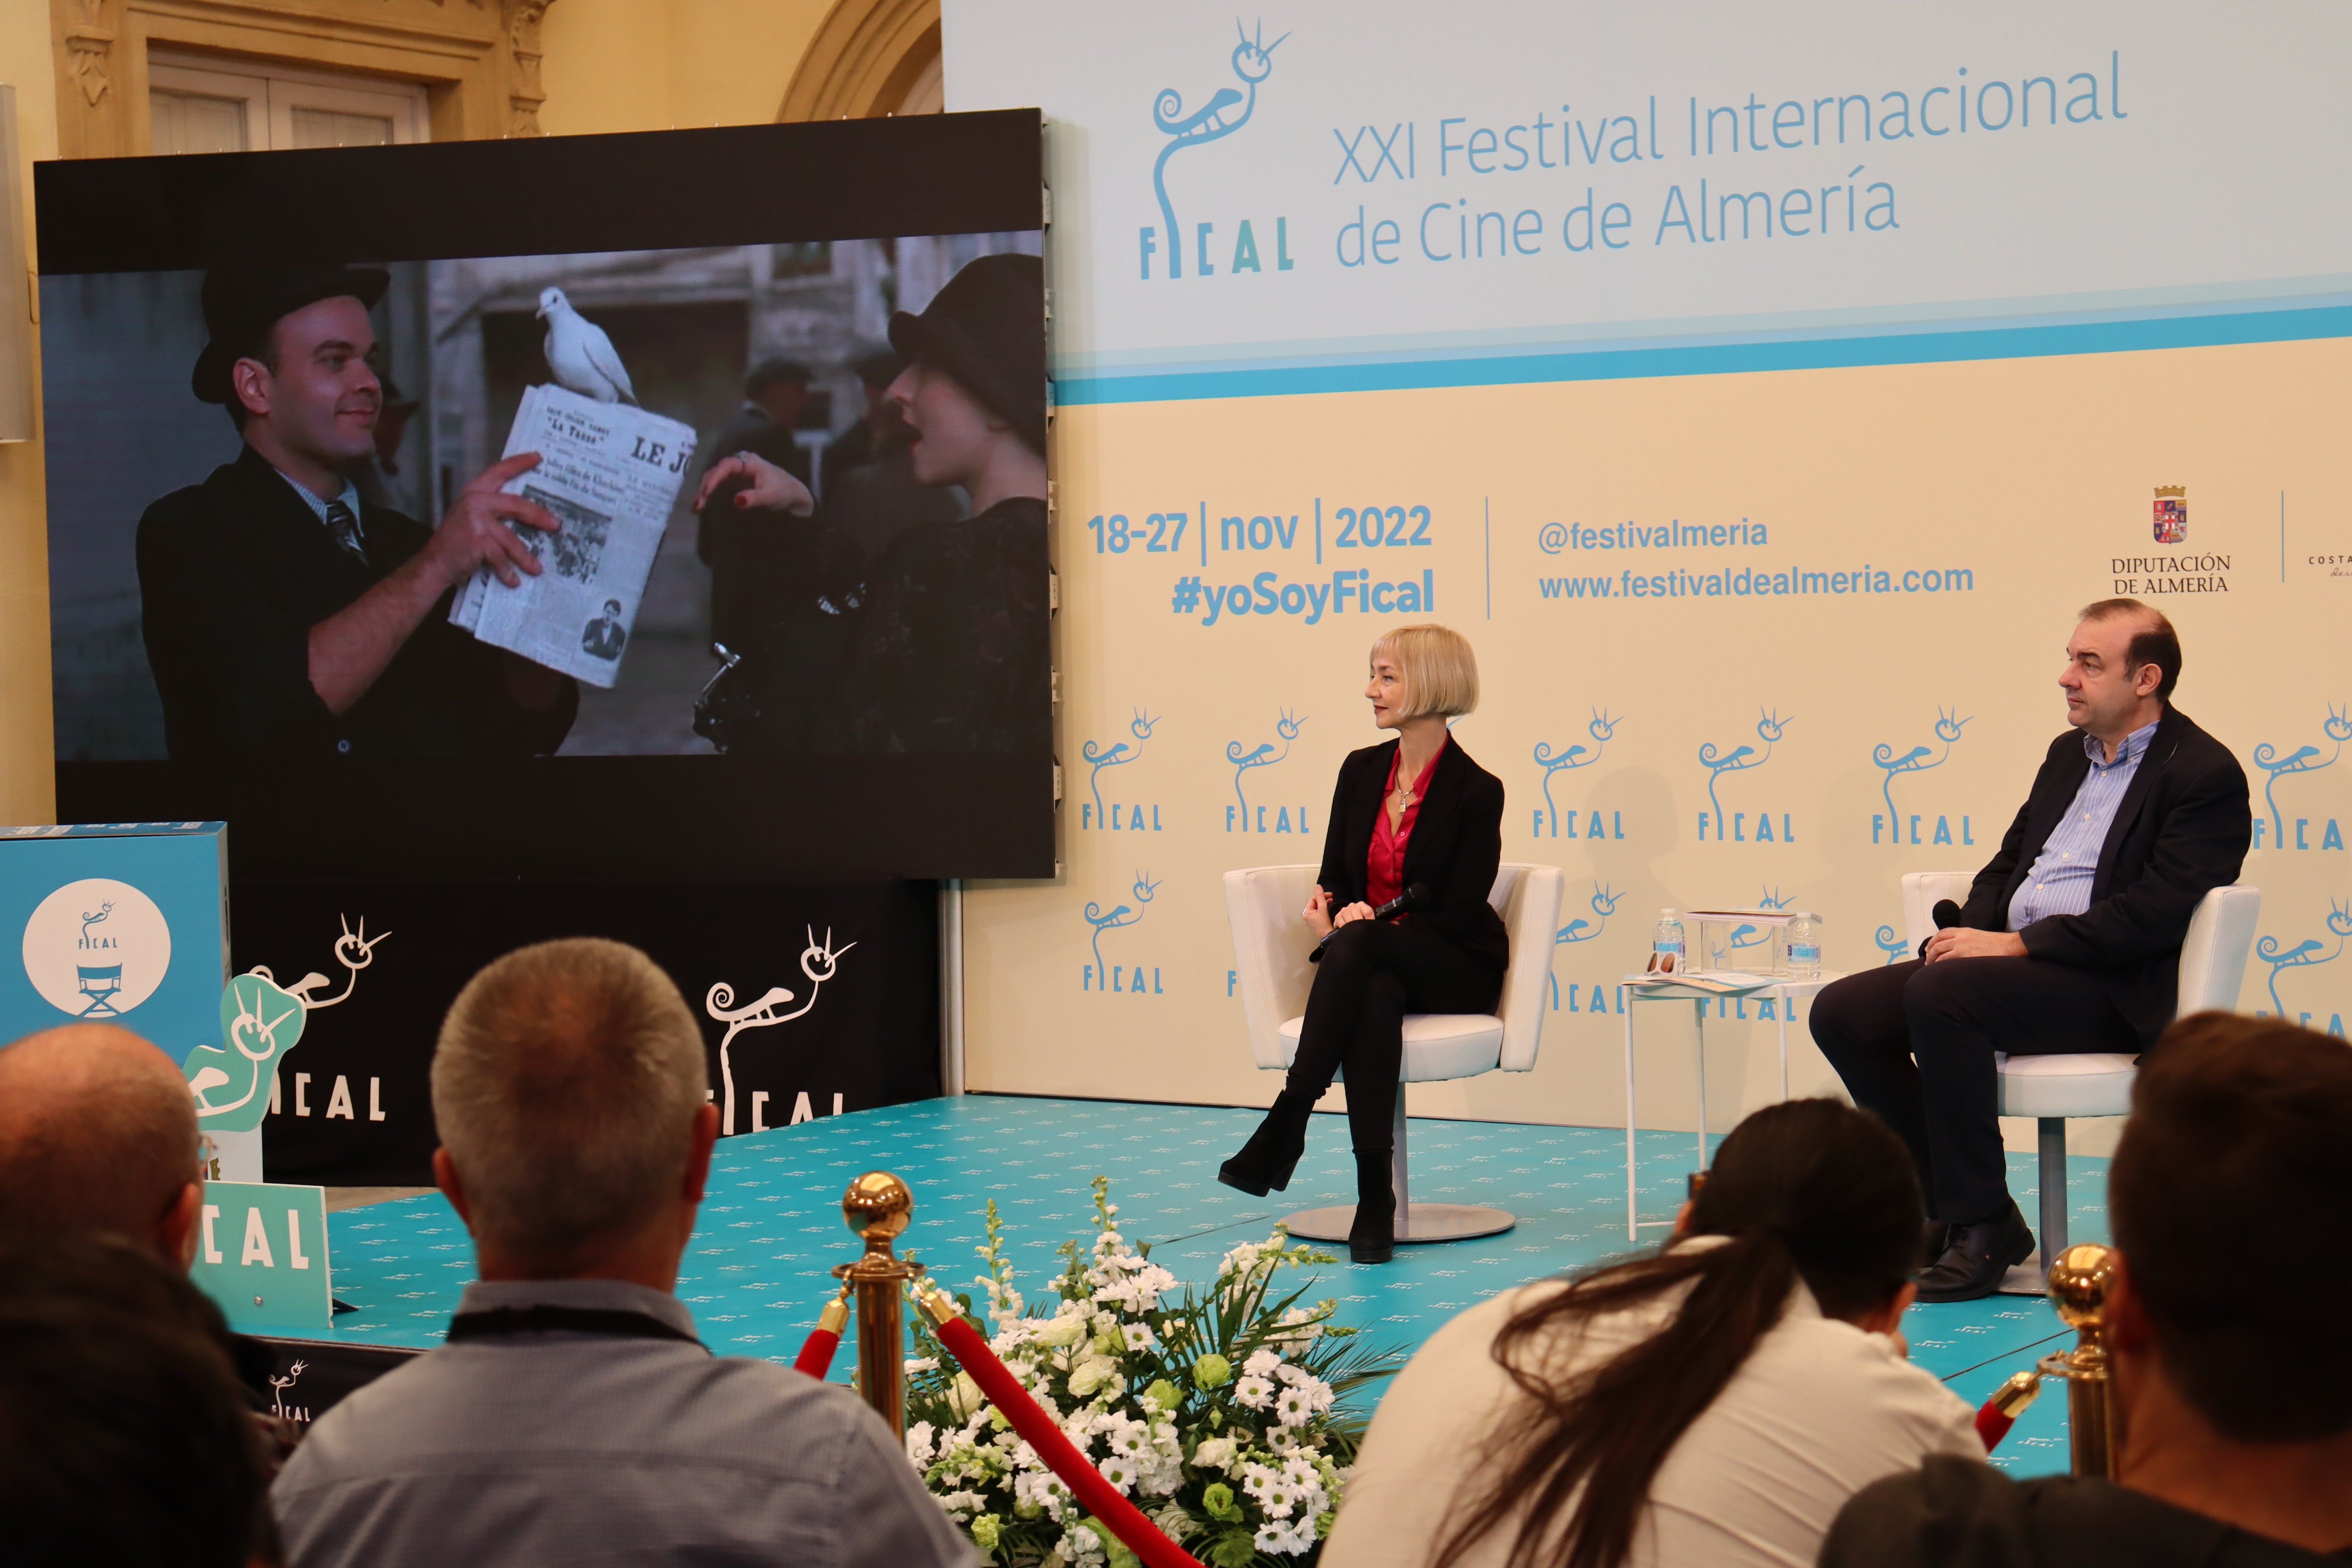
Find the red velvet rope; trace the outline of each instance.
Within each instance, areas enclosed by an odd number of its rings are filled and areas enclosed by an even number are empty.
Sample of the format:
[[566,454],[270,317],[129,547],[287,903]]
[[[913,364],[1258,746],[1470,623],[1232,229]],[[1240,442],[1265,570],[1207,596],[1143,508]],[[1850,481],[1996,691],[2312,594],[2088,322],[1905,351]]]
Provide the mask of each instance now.
[[1992,1401],[1988,1401],[1976,1414],[1974,1420],[1976,1433],[1989,1453],[2009,1431],[2014,1424],[2014,1418],[2002,1413]]
[[822,1381],[827,1377],[840,1340],[839,1332],[820,1327],[810,1333],[793,1363],[796,1370]]
[[2015,1421],[2038,1395],[2041,1381],[2040,1373],[2028,1370],[2012,1375],[1981,1406],[1974,1417],[1975,1431],[1989,1453],[2011,1428]]
[[941,1343],[997,1408],[1066,1485],[1087,1511],[1112,1530],[1149,1568],[1202,1568],[1202,1564],[1152,1523],[1086,1458],[995,1355],[967,1319],[955,1315],[939,1325],[937,1334]]

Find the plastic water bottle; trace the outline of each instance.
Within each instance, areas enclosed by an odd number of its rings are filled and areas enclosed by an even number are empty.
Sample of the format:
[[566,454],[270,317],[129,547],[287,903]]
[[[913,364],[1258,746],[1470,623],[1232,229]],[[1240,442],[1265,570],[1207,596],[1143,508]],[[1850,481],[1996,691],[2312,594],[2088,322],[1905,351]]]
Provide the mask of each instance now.
[[1654,955],[1651,968],[1654,973],[1679,974],[1685,971],[1685,929],[1674,908],[1663,910],[1654,935]]
[[1789,974],[1794,979],[1817,979],[1822,972],[1820,943],[1816,917],[1810,912],[1799,911],[1794,914],[1788,924],[1786,934]]

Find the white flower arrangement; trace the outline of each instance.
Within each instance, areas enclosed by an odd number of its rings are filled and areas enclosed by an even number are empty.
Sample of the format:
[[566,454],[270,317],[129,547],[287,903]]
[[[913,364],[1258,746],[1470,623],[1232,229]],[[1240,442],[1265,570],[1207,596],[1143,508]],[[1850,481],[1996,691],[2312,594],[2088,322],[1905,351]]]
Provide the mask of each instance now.
[[[1014,1284],[994,1203],[987,1208],[986,1272],[974,1281],[985,1292],[992,1348],[1098,1472],[1210,1568],[1301,1568],[1316,1560],[1340,1501],[1367,1415],[1349,1407],[1354,1392],[1396,1370],[1397,1358],[1349,1345],[1353,1331],[1329,1324],[1335,1302],[1299,1306],[1306,1285],[1270,1303],[1270,1286],[1279,1269],[1337,1261],[1332,1255],[1291,1243],[1283,1229],[1229,1251],[1206,1293],[1186,1289],[1118,1231],[1105,1177],[1094,1179],[1097,1230],[1090,1245],[1065,1242],[1054,1310],[1033,1316]],[[1067,1489],[963,1373],[944,1372],[936,1341],[921,1328],[909,1372],[908,1454],[943,1508],[988,1559],[1007,1568],[1138,1568],[1136,1558],[1106,1525],[1085,1518]]]

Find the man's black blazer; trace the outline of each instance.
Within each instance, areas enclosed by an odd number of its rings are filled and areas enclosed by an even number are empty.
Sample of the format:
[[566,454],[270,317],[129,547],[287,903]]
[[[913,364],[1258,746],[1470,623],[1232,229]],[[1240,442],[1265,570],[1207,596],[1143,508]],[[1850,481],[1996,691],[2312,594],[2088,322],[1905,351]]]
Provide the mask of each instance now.
[[[1509,964],[1508,931],[1487,900],[1498,872],[1504,787],[1500,780],[1479,767],[1451,736],[1438,760],[1406,847],[1402,886],[1425,882],[1435,895],[1432,907],[1405,916],[1412,926],[1436,935],[1493,965],[1498,974]],[[1330,895],[1332,910],[1366,900],[1369,852],[1398,741],[1354,752],[1342,762],[1327,825],[1327,841],[1317,883]]]
[[500,651],[447,622],[447,597],[430,610],[368,692],[341,716],[332,715],[310,684],[310,628],[345,608],[424,548],[432,530],[395,510],[362,503],[364,563],[340,549],[318,517],[268,460],[249,447],[203,481],[152,502],[139,523],[136,546],[145,646],[163,710],[167,752],[176,761],[278,755],[444,757],[551,752],[569,730],[578,700],[572,681],[554,709],[536,713],[511,703],[502,693]]
[[[2240,763],[2228,749],[2177,710],[2168,709],[2120,803],[2102,848],[2086,912],[2036,920],[2019,933],[2032,958],[2098,973],[2118,1011],[2148,1046],[2173,1019],[2178,1005],[2178,955],[2197,905],[2209,889],[2236,881],[2251,840],[2249,786]],[[2053,741],[2029,795],[1995,856],[1976,877],[1959,923],[1979,931],[2006,931],[2010,901],[2070,806],[2090,766],[2082,731],[2070,729]]]

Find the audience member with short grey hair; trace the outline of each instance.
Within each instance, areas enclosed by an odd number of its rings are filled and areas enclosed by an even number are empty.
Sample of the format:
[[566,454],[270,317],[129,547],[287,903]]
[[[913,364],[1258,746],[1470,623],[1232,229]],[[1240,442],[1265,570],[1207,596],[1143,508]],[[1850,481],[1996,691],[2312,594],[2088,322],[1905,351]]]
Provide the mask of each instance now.
[[698,1024],[672,983],[643,952],[608,941],[577,939],[529,947],[495,962],[467,984],[446,1018],[432,1070],[438,1181],[474,1237],[479,1279],[466,1289],[446,1345],[360,1390],[320,1418],[272,1490],[289,1563],[299,1568],[347,1564],[789,1563],[809,1568],[976,1568],[977,1555],[924,1489],[893,1435],[855,1395],[767,1361],[713,1357],[673,1289],[703,1193],[717,1130]]

